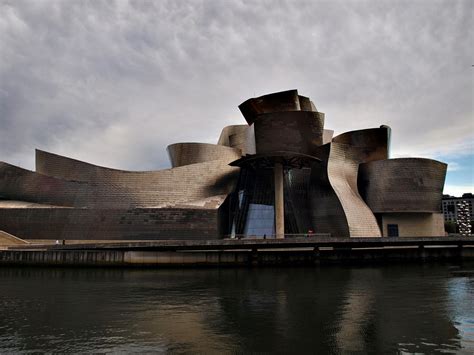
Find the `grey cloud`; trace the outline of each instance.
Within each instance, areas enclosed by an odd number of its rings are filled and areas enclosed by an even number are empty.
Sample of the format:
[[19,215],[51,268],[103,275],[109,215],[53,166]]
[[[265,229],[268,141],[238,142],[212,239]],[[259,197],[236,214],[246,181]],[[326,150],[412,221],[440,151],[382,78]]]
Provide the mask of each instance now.
[[337,1],[329,2],[307,1],[12,1],[0,1],[0,159],[33,168],[33,149],[37,147],[99,164],[128,169],[154,169],[168,166],[165,145],[179,141],[215,142],[223,125],[244,123],[236,106],[249,97],[297,87],[303,95],[309,95],[327,116],[327,126],[340,132],[388,123],[394,130],[394,148],[397,155],[448,154],[473,139],[472,100],[472,1]]

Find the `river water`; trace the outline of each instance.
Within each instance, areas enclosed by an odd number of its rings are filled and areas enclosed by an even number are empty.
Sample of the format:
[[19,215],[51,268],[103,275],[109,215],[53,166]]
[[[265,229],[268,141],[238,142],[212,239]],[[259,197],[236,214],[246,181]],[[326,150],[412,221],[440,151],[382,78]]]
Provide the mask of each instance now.
[[[67,353],[245,353],[253,352],[299,353],[369,353],[376,354],[399,353],[474,353],[474,277],[467,274],[455,274],[456,266],[448,264],[399,265],[365,267],[333,266],[309,268],[155,269],[106,269],[0,268],[0,354],[44,352]],[[474,270],[473,264],[461,267]]]

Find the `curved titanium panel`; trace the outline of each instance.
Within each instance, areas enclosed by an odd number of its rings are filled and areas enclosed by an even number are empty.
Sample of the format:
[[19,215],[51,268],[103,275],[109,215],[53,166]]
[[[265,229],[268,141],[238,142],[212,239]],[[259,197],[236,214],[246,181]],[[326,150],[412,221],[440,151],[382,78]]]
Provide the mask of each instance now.
[[381,237],[381,233],[374,214],[366,204],[359,194],[357,184],[359,163],[361,163],[366,156],[366,151],[361,152],[350,145],[346,144],[341,144],[333,142],[330,147],[330,151],[328,163],[328,175],[329,181],[342,206],[347,222],[350,237]]
[[256,148],[257,154],[264,154],[279,151],[295,152],[309,155],[313,155],[316,148],[322,144],[323,136],[324,114],[316,112],[304,111],[295,111],[291,112],[280,112],[268,113],[259,115],[254,124],[255,128],[255,132]]
[[447,169],[447,165],[441,162],[429,159],[415,158],[399,158],[369,162],[361,165],[359,171],[359,188],[362,196],[369,206],[375,213],[390,212],[441,212],[442,193]]
[[216,160],[225,160],[229,162],[239,159],[242,155],[241,151],[238,149],[219,145],[203,143],[176,143],[168,146],[167,149],[171,164],[173,168],[176,167]]
[[[381,237],[381,232],[373,213],[364,201],[359,193],[358,186],[358,176],[359,164],[380,159],[387,159],[390,130],[389,126],[383,126],[379,128],[352,131],[344,133],[333,138],[332,142],[329,146],[329,152],[327,156],[327,178],[342,208],[346,220],[347,230],[347,235],[340,236],[361,237]],[[333,221],[337,211],[337,204],[333,202],[330,206]],[[344,233],[343,227],[337,227],[339,233]],[[343,222],[341,217],[338,223]]]
[[[313,222],[317,232],[319,223],[322,227],[322,232],[326,232],[336,236],[355,237],[380,237],[381,233],[374,214],[364,201],[359,193],[358,186],[358,174],[359,164],[380,159],[386,159],[388,155],[388,144],[390,131],[388,127],[370,129],[348,132],[335,137],[330,144],[322,146],[314,152],[316,156],[326,162],[326,171],[317,170],[313,173],[311,199],[313,207]],[[315,166],[313,169],[322,169]]]
[[322,143],[323,145],[331,142],[333,138],[334,132],[334,130],[324,129],[323,132],[323,136]]
[[312,228],[317,233],[329,233],[334,237],[350,237],[349,230],[345,213],[340,201],[329,180],[328,171],[328,166],[331,144],[327,144],[320,147],[315,155],[323,161],[319,164],[314,164],[311,171],[309,194],[309,200]]
[[195,208],[141,208],[125,209],[116,207],[101,209],[73,208],[56,208],[52,209],[38,208],[0,209],[0,230],[4,229],[18,237],[27,239],[104,240],[163,240],[218,239],[220,234],[219,225],[221,219],[219,209]]
[[309,98],[298,95],[298,90],[291,90],[287,91],[279,92],[262,96],[255,98],[251,98],[242,103],[239,107],[240,110],[249,125],[253,123],[259,115],[267,113],[295,111],[317,111],[316,108]]
[[133,172],[99,166],[71,158],[48,152],[36,149],[36,171],[37,173],[66,180],[88,182],[106,182],[107,179],[122,176],[120,175],[129,173],[136,174],[147,174],[154,173],[153,171],[141,172]]
[[337,136],[332,139],[332,142],[342,144],[348,145],[358,152],[358,161],[361,163],[376,160],[388,159],[390,136],[390,127],[386,126],[382,126],[379,128],[366,129],[346,132]]
[[[156,185],[156,180],[172,171],[180,172],[186,170],[182,170],[167,169],[155,171],[126,171],[103,167],[62,156],[40,150],[36,150],[36,172],[45,175],[60,179],[118,186],[132,189],[139,185],[146,186],[152,181]],[[221,154],[220,158],[212,160],[220,160],[220,162],[213,164],[219,166],[227,166],[228,163],[241,157],[237,150],[230,148],[209,144],[210,149],[218,149],[223,148],[227,154]],[[199,166],[189,168],[193,170],[199,171]],[[193,143],[200,146],[205,146],[208,144]],[[220,174],[216,171],[213,171],[214,174]],[[204,165],[202,168],[206,169]]]
[[242,155],[251,154],[255,154],[255,144],[254,127],[246,125],[231,125],[223,128],[217,144],[234,148],[241,149]]
[[24,169],[2,162],[0,162],[0,199],[13,200],[18,200],[43,204],[47,204],[61,206],[72,206],[76,204],[80,205],[84,205],[84,199],[93,199],[92,186],[86,182],[72,181],[62,180],[37,173]]
[[114,208],[146,207],[169,203],[176,203],[197,200],[217,195],[227,194],[232,191],[237,179],[238,169],[229,166],[227,160],[216,160],[208,162],[159,171],[143,172],[129,172],[103,168],[80,162],[77,165],[85,170],[77,177],[88,181],[74,181],[64,180],[29,171],[4,163],[0,163],[0,198],[66,206],[97,208],[109,207]]

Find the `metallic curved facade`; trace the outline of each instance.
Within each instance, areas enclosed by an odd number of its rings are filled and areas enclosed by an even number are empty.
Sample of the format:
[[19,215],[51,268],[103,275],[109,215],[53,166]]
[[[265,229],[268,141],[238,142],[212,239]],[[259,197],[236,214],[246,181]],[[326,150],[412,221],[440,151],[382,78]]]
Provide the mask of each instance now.
[[361,160],[361,154],[356,150],[352,150],[350,145],[334,143],[331,145],[327,169],[329,181],[342,206],[348,225],[348,236],[353,237],[380,237],[381,233],[375,217],[373,213],[360,196],[357,188],[358,166]]
[[236,182],[238,169],[230,166],[226,160],[216,160],[208,162],[153,172],[125,172],[97,167],[91,170],[87,176],[80,177],[89,181],[67,180],[48,176],[23,169],[4,163],[0,163],[0,184],[1,198],[6,199],[73,207],[94,208],[125,208],[157,206],[163,204],[197,200],[217,195],[227,194],[231,192]]
[[379,128],[375,128],[352,131],[341,134],[332,139],[333,143],[347,146],[354,154],[356,161],[360,163],[378,160],[388,159],[389,153],[390,136],[391,132],[390,127],[386,126],[382,126]]
[[441,212],[441,205],[442,193],[447,169],[447,165],[441,162],[429,159],[415,158],[400,158],[394,159],[382,160],[361,164],[359,171],[359,187],[362,196],[374,213],[401,212],[425,212],[432,213]]
[[[35,164],[36,166],[36,172],[40,174],[61,179],[73,181],[88,182],[96,183],[104,181],[105,182],[111,182],[119,180],[122,175],[131,172],[115,169],[99,166],[71,158],[48,152],[37,149],[35,150],[36,156]],[[135,174],[153,174],[153,172],[132,172]]]
[[259,115],[267,113],[302,111],[317,111],[312,101],[307,97],[299,95],[297,90],[290,90],[266,95],[255,98],[248,99],[238,107],[249,125],[255,122],[256,119]]
[[334,236],[346,237],[350,236],[349,226],[345,212],[340,200],[334,189],[329,177],[329,171],[328,167],[331,150],[331,144],[325,144],[319,148],[317,155],[321,160],[322,164],[316,164],[311,168],[311,172],[309,192],[309,203],[311,223],[311,228],[318,233],[328,233]]
[[324,129],[323,132],[322,144],[326,144],[331,142],[333,138],[334,132],[333,130]]
[[[217,160],[154,172],[128,172],[104,168],[58,156],[56,163],[63,161],[72,165],[71,173],[78,170],[79,174],[69,174],[68,177],[76,180],[53,177],[19,168],[5,163],[0,163],[0,228],[20,237],[28,239],[82,239],[103,240],[126,239],[211,239],[223,234],[222,229],[226,222],[225,214],[222,209],[226,197],[233,189],[237,180],[238,168],[230,167],[226,160]],[[54,169],[47,172],[56,175],[67,173],[65,169]]]
[[308,97],[299,95],[296,89],[249,99],[239,106],[248,125],[225,126],[216,144],[196,143],[175,143],[166,148],[173,168],[155,171],[128,171],[106,168],[40,150],[36,150],[36,173],[0,161],[0,230],[28,239],[91,239],[96,240],[135,239],[211,239],[231,236],[281,238],[289,234],[302,235],[324,233],[336,237],[425,236],[443,235],[441,200],[447,164],[427,159],[389,159],[391,130],[388,126],[348,132],[333,137],[333,131],[324,127],[325,117]]
[[321,146],[315,154],[325,162],[320,166],[314,168],[310,193],[311,199],[311,212],[314,228],[319,231],[345,237],[381,237],[380,227],[373,212],[359,194],[357,183],[359,164],[365,162],[387,157],[388,136],[386,128],[377,128],[344,133],[332,139],[332,143]]
[[167,147],[167,149],[171,164],[173,168],[192,164],[201,163],[214,160],[224,160],[230,163],[231,162],[241,157],[242,153],[240,149],[219,145],[203,143],[175,143]]
[[[316,176],[321,176],[320,188],[312,191],[314,216],[315,222],[328,220],[333,223],[323,223],[324,232],[349,237],[378,237],[382,236],[380,227],[373,212],[361,197],[357,186],[359,164],[369,161],[375,161],[379,159],[387,159],[388,155],[390,130],[387,126],[378,128],[347,132],[333,138],[332,143],[327,145],[321,151],[326,161],[326,173],[319,172]],[[318,207],[318,198],[324,197],[323,207]],[[337,219],[337,223],[332,222]]]
[[[232,189],[235,184],[237,169],[227,166],[234,157],[240,156],[233,149],[228,156],[221,156],[221,159],[210,160],[201,164],[196,164],[155,171],[129,171],[107,168],[46,152],[37,150],[37,176],[23,169],[10,166],[10,169],[17,169],[19,175],[23,176],[27,175],[32,176],[29,181],[41,181],[43,175],[59,179],[56,185],[61,185],[61,181],[68,185],[79,182],[90,183],[73,189],[73,195],[83,195],[80,191],[88,189],[94,190],[97,184],[97,191],[92,192],[99,195],[98,201],[106,202],[108,198],[101,195],[110,196],[110,200],[114,195],[124,196],[130,195],[122,201],[121,205],[132,205],[150,206],[165,203],[195,200],[225,193]],[[179,192],[173,191],[175,187],[179,188]],[[87,197],[85,201],[91,201]],[[0,165],[0,175],[2,170]]]
[[290,151],[309,155],[313,155],[317,147],[322,145],[323,139],[324,114],[316,112],[306,111],[296,111],[294,112],[279,112],[267,113],[259,115],[254,122],[255,132],[256,150],[257,154],[264,154],[279,151]]
[[224,127],[222,131],[217,144],[234,148],[240,149],[243,155],[248,154],[255,154],[256,152],[255,143],[254,126],[240,125],[233,125]]

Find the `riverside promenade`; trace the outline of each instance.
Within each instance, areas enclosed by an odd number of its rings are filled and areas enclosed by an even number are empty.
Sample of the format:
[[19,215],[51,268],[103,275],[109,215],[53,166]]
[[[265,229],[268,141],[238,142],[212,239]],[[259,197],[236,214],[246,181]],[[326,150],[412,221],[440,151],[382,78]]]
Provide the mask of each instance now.
[[82,243],[67,241],[63,244],[26,244],[7,247],[0,251],[0,265],[88,266],[135,266],[148,267],[171,266],[253,266],[276,265],[303,265],[341,263],[361,263],[407,261],[452,260],[474,259],[474,237],[448,236],[450,237],[356,238],[307,237],[291,237],[283,239],[249,239],[195,240],[136,241],[125,241]]

